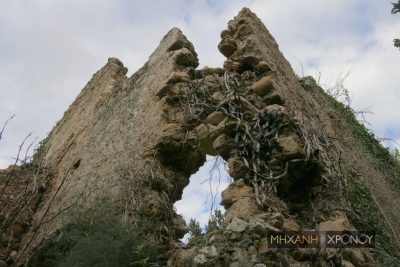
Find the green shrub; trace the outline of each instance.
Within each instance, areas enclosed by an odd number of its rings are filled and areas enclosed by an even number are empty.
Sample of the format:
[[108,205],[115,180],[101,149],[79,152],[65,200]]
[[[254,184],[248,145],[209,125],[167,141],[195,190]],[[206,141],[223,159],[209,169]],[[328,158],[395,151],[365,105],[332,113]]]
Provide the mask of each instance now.
[[147,241],[142,226],[126,225],[115,220],[106,218],[92,218],[91,220],[87,220],[68,225],[55,233],[50,239],[46,240],[38,251],[34,255],[30,266],[41,266],[45,267],[50,266],[105,266],[158,266],[157,259],[159,254],[154,245]]

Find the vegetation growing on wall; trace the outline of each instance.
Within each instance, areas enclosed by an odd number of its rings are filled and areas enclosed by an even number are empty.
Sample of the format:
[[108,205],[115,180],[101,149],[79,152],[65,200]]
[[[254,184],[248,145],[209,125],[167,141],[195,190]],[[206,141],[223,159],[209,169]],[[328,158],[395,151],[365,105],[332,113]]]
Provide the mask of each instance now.
[[[400,261],[400,255],[392,237],[393,233],[384,218],[370,190],[362,182],[356,172],[349,163],[344,162],[343,166],[344,182],[346,186],[347,197],[349,201],[354,214],[351,218],[357,229],[375,229],[377,238],[376,243],[377,259],[385,266],[393,266],[393,263]],[[400,192],[400,153],[396,150],[392,151],[382,146],[373,133],[357,120],[356,113],[351,107],[337,100],[322,89],[312,77],[308,76],[301,79],[300,81],[305,88],[312,90],[313,93],[319,94],[338,115],[342,119],[346,122],[346,126],[350,129],[352,136],[361,142],[364,148],[375,160],[376,166],[382,173],[386,174],[387,179],[394,187],[396,191]]]
[[352,135],[362,143],[366,151],[370,153],[376,160],[377,166],[381,172],[388,174],[388,178],[390,178],[390,182],[400,191],[400,168],[396,156],[383,146],[371,130],[357,120],[356,113],[351,107],[340,102],[325,92],[316,82],[313,77],[309,76],[301,79],[300,81],[306,88],[312,88],[314,92],[318,93],[329,105],[347,124],[352,133]]
[[400,255],[397,248],[392,241],[392,233],[390,229],[388,229],[386,222],[383,221],[381,213],[369,189],[361,183],[359,178],[349,165],[345,165],[345,177],[347,184],[347,195],[355,215],[352,220],[356,227],[360,229],[366,229],[366,226],[375,231],[376,235],[376,250],[378,254],[377,257],[378,261],[385,266],[392,266],[392,264],[400,261]]
[[50,147],[50,144],[54,135],[55,131],[67,120],[67,116],[65,112],[64,115],[64,116],[58,121],[56,123],[52,128],[50,132],[48,133],[47,137],[40,141],[37,147],[34,152],[33,159],[35,161],[39,161],[43,159]]
[[46,240],[34,255],[31,262],[31,266],[122,266],[159,266],[159,252],[157,248],[149,239],[145,233],[146,224],[132,224],[119,222],[116,216],[110,216],[110,212],[104,212],[104,208],[109,207],[106,202],[101,204],[102,213],[98,209],[87,212],[73,213],[73,218],[70,223],[55,233],[51,238]]

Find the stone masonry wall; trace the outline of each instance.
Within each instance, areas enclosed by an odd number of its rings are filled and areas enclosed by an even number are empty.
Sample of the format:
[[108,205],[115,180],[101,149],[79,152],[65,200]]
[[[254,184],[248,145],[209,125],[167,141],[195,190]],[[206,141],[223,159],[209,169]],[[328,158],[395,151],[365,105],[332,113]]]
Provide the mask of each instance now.
[[[314,249],[278,250],[268,247],[266,237],[267,231],[332,230],[355,230],[348,215],[350,207],[346,199],[337,159],[343,150],[340,143],[331,138],[335,133],[335,123],[327,112],[317,112],[325,107],[301,83],[280,51],[276,42],[262,23],[249,9],[243,8],[222,33],[218,49],[227,59],[222,67],[197,69],[198,59],[193,46],[178,28],[173,28],[162,40],[145,65],[130,77],[126,76],[127,70],[118,59],[110,58],[105,66],[96,73],[69,108],[46,140],[43,160],[52,177],[41,196],[41,202],[35,203],[35,213],[18,237],[18,245],[14,254],[25,255],[28,246],[37,246],[58,229],[67,224],[69,218],[63,215],[63,211],[78,203],[81,210],[89,209],[104,200],[113,204],[115,214],[106,214],[130,221],[149,219],[157,222],[153,230],[153,241],[164,246],[169,266],[372,266],[371,251],[364,249]],[[222,204],[226,210],[224,228],[207,236],[206,246],[194,245],[183,247],[178,241],[188,230],[181,216],[174,212],[173,203],[181,198],[183,189],[189,183],[189,178],[205,161],[206,155],[220,156],[228,162],[229,175],[235,180],[222,194]]]

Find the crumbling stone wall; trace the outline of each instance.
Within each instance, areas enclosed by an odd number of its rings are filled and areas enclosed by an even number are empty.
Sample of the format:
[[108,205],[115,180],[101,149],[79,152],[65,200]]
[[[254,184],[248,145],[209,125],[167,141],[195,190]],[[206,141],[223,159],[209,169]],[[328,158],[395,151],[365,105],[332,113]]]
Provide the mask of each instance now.
[[[79,202],[82,209],[96,206],[97,200],[106,199],[114,203],[115,215],[123,220],[151,219],[157,222],[152,230],[154,241],[165,248],[169,266],[338,266],[368,266],[372,261],[369,251],[357,249],[323,249],[277,250],[267,247],[266,231],[331,230],[346,230],[355,229],[347,215],[349,205],[345,198],[338,159],[342,145],[331,138],[334,134],[335,124],[325,112],[316,112],[324,107],[308,89],[301,84],[279,49],[274,39],[259,19],[245,7],[221,34],[220,52],[227,57],[222,68],[209,68],[197,69],[198,59],[193,47],[179,29],[174,28],[164,37],[145,65],[130,77],[126,76],[127,70],[118,59],[111,58],[105,66],[95,74],[66,112],[47,140],[44,160],[53,177],[27,231],[22,237],[20,253],[24,252],[27,244],[37,245],[69,221],[61,212]],[[173,203],[181,198],[183,189],[189,182],[188,178],[204,163],[206,154],[220,156],[228,162],[229,172],[234,181],[222,194],[222,204],[226,210],[226,224],[221,231],[209,234],[206,246],[190,246],[183,248],[176,246],[178,241],[187,231],[184,220],[173,211]],[[42,225],[49,217],[51,222]]]
[[21,166],[15,165],[10,165],[6,170],[0,170],[0,266],[6,266],[6,262],[11,264],[15,259],[20,248],[20,242],[25,233],[29,230],[29,226],[32,224],[33,216],[37,210],[39,204],[43,198],[44,194],[44,182],[49,175],[38,168],[33,164],[28,163]]
[[201,151],[213,155],[220,155],[228,162],[229,172],[234,181],[222,194],[222,203],[226,210],[226,225],[221,231],[209,234],[206,246],[190,246],[176,251],[168,262],[169,266],[339,266],[361,266],[373,261],[368,251],[357,249],[312,249],[278,250],[269,247],[266,238],[267,231],[334,230],[355,230],[345,212],[349,208],[344,196],[338,161],[338,150],[329,137],[334,126],[327,116],[316,111],[318,104],[310,93],[301,84],[288,63],[280,52],[276,43],[263,24],[250,10],[245,8],[228,25],[228,29],[221,32],[220,52],[227,57],[223,70],[207,68],[198,72],[205,76],[195,81],[189,102],[194,114],[190,121],[197,134]]
[[[41,229],[37,231],[29,231],[23,236],[21,252],[25,252],[27,245],[36,246],[56,230],[68,223],[68,217],[64,216],[64,209],[74,209],[73,205],[79,204],[80,209],[95,207],[101,208],[96,204],[105,199],[113,204],[115,213],[106,216],[119,216],[121,220],[136,221],[144,219],[158,223],[151,229],[155,243],[167,245],[183,236],[187,230],[184,220],[173,211],[173,203],[181,198],[183,188],[188,184],[190,174],[194,173],[205,161],[205,154],[199,152],[194,135],[190,135],[183,128],[182,108],[178,107],[171,109],[168,98],[163,96],[171,90],[184,90],[191,77],[190,73],[198,64],[198,59],[192,45],[178,28],[173,28],[162,40],[145,65],[131,77],[126,77],[127,70],[118,59],[110,58],[105,66],[96,73],[69,108],[46,141],[47,151],[43,152],[45,165],[53,173],[53,177],[31,225],[30,229]],[[51,219],[51,223],[42,223]]]

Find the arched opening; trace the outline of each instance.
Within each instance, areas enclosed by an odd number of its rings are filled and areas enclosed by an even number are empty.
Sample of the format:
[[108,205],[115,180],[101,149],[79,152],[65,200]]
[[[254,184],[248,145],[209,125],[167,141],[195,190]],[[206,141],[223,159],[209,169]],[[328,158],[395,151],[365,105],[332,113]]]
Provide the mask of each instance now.
[[[199,223],[200,227],[204,230],[215,210],[219,210],[224,213],[224,208],[220,205],[221,201],[221,192],[228,187],[232,180],[227,171],[227,163],[219,156],[211,156],[207,155],[205,163],[201,166],[197,172],[191,175],[189,184],[184,188],[181,200],[175,202],[174,206],[178,214],[182,215],[188,226],[191,219],[195,220]],[[189,234],[187,234],[180,240],[184,243],[187,243]]]

